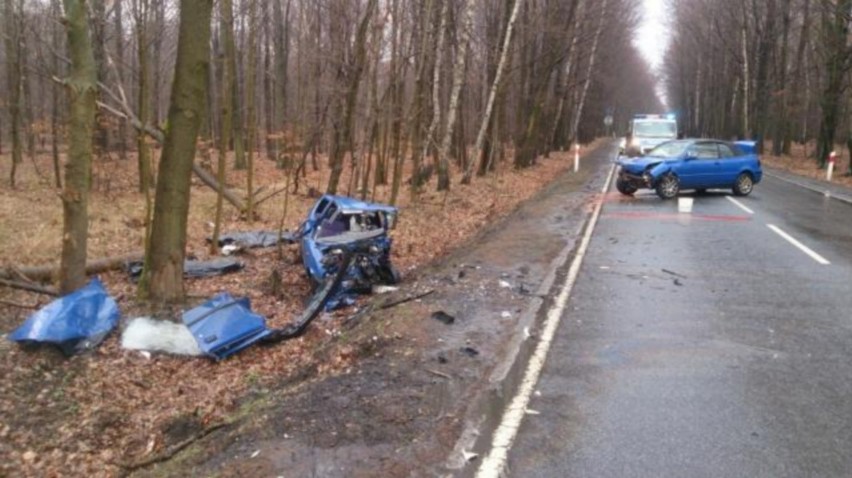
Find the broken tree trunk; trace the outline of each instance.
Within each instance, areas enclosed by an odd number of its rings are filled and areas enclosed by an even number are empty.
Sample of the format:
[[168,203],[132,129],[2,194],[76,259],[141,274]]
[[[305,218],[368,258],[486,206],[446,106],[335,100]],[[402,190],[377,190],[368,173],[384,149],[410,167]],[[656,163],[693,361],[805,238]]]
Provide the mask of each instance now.
[[[18,267],[0,268],[0,279],[11,280],[23,277],[32,281],[45,282],[51,281],[57,273],[59,267],[52,265],[46,265],[44,266],[26,266]],[[142,251],[130,254],[100,259],[88,262],[85,266],[85,273],[88,275],[101,273],[122,268],[126,263],[142,261],[143,257]]]

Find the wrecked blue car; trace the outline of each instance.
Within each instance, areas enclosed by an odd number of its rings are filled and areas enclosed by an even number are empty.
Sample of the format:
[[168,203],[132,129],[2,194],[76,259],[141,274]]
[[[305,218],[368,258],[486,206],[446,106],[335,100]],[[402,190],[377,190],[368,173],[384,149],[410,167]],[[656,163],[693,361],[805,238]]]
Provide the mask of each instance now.
[[384,284],[392,285],[399,281],[399,274],[390,262],[392,239],[388,236],[399,211],[390,206],[360,201],[352,198],[324,194],[314,205],[299,230],[302,260],[307,274],[318,287],[340,273],[344,275],[324,308],[328,310],[353,303],[355,294],[370,293],[373,285]]
[[744,196],[751,193],[755,184],[759,183],[762,178],[761,164],[757,154],[756,143],[748,141],[730,142],[711,140],[694,139],[670,141],[662,144],[649,151],[645,156],[634,158],[621,158],[617,161],[618,169],[616,183],[617,191],[630,196],[640,189],[647,188],[654,189],[661,199],[675,198],[682,189],[693,189],[700,193],[712,188],[730,188],[736,196]]

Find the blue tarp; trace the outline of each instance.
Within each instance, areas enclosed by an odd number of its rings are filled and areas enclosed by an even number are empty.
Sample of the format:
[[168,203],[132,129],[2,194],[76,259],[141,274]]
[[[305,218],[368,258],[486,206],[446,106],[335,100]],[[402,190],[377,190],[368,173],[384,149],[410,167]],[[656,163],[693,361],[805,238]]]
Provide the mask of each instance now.
[[267,336],[270,332],[265,323],[265,318],[251,311],[249,298],[235,299],[227,293],[222,293],[215,296],[207,302],[184,313],[182,319],[193,335],[202,351],[209,356],[216,359],[223,359],[257,342]]
[[93,279],[85,286],[72,293],[57,299],[33,314],[17,329],[8,336],[10,340],[24,344],[43,343],[56,344],[67,356],[96,347],[116,325],[120,316],[117,304],[108,294],[99,279]]

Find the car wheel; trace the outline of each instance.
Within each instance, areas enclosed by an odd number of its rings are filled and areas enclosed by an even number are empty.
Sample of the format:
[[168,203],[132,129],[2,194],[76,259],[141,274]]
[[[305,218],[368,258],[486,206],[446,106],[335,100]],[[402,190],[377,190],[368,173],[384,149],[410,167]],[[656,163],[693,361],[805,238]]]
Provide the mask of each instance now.
[[733,193],[738,196],[745,196],[751,193],[753,189],[754,182],[750,174],[744,172],[739,175],[736,180],[733,186]]
[[627,182],[617,178],[616,185],[616,189],[621,193],[625,195],[633,195],[638,189]]
[[661,179],[657,182],[656,189],[657,195],[663,200],[671,199],[677,196],[679,192],[679,180],[676,175],[669,173],[660,178]]

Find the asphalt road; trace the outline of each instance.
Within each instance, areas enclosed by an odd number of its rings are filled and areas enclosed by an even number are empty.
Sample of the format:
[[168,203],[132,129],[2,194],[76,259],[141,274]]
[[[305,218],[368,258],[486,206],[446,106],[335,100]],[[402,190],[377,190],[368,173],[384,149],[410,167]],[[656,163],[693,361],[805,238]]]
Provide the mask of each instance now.
[[648,190],[630,198],[609,192],[585,260],[532,400],[508,459],[509,476],[526,477],[852,477],[852,206],[768,176],[750,197],[729,199],[729,191],[712,191],[704,195],[680,194],[695,201],[691,213],[678,213],[678,201],[661,201]]

